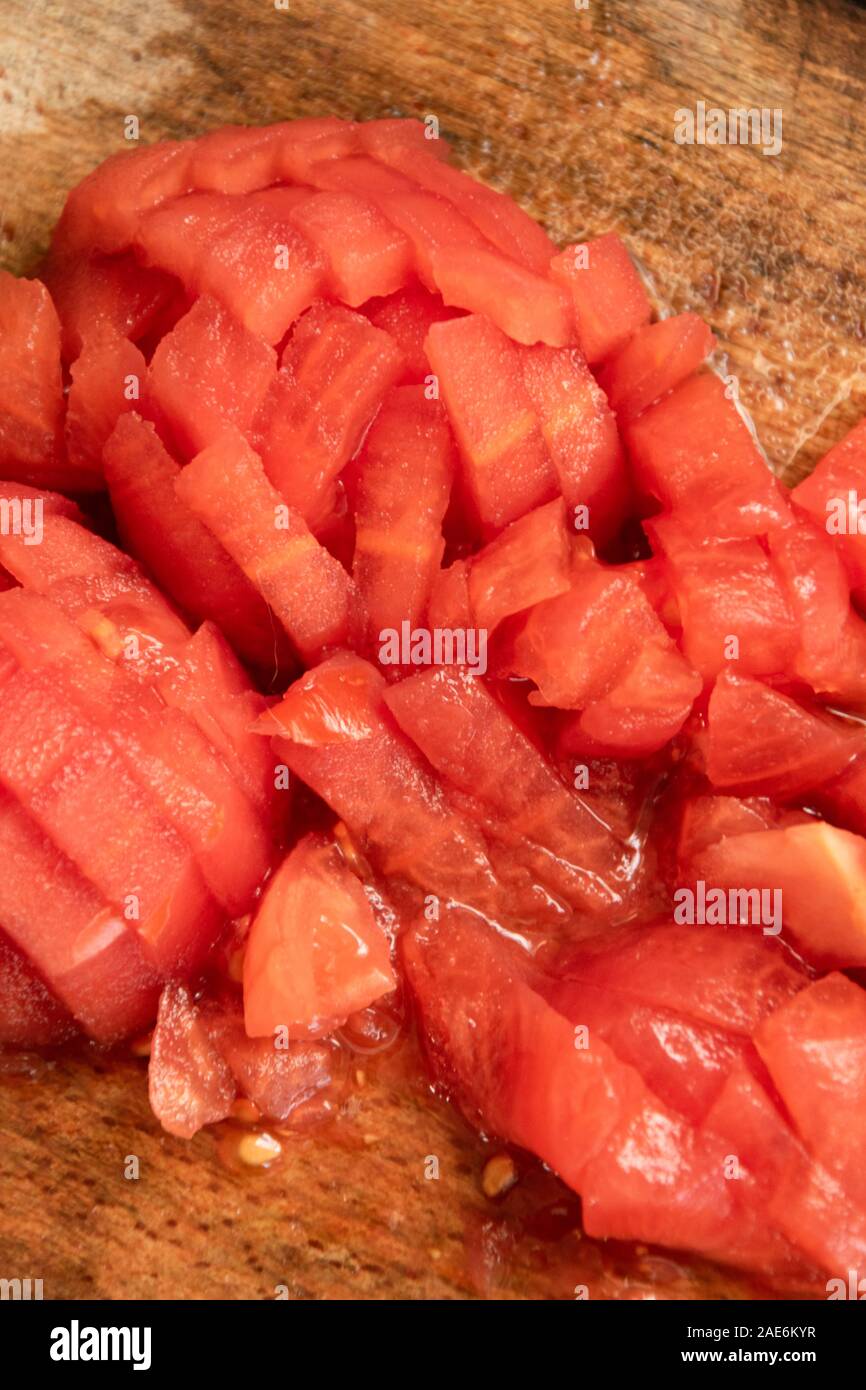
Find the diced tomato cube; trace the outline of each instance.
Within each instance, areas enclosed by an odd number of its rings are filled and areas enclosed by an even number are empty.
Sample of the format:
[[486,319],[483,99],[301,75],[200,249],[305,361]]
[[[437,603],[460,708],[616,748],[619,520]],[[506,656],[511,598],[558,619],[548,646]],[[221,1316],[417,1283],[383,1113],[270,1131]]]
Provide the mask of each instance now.
[[758,681],[745,678],[728,669],[719,675],[709,701],[705,750],[707,776],[716,788],[736,788],[745,792],[789,798],[808,792],[839,774],[852,759],[862,743],[850,728],[803,707],[790,697]]
[[399,377],[402,363],[398,349],[386,333],[372,326],[365,317],[342,307],[320,303],[304,316],[291,335],[278,373],[256,419],[253,436],[271,482],[314,530],[322,526],[334,510],[337,478],[354,453],[387,390]]
[[161,972],[179,971],[198,965],[213,942],[223,921],[208,893],[192,853],[121,763],[108,736],[65,696],[52,672],[17,670],[5,676],[0,693],[0,780],[121,916],[138,930],[145,952]]
[[328,161],[345,159],[360,149],[360,125],[334,117],[312,117],[288,122],[278,129],[276,180],[308,184],[313,169]]
[[109,1043],[147,1026],[155,1013],[159,987],[157,975],[144,958],[138,935],[50,841],[7,791],[0,792],[0,851],[5,869],[0,878],[0,921],[19,950],[29,958],[57,996],[92,1038]]
[[556,495],[556,477],[531,400],[525,386],[518,348],[488,319],[479,314],[432,325],[425,346],[460,447],[468,482],[482,527],[491,534]]
[[600,371],[598,380],[621,424],[632,421],[648,407],[693,374],[713,351],[716,341],[709,327],[694,313],[684,313],[638,329],[628,342]]
[[468,592],[473,620],[479,627],[491,632],[506,618],[523,611],[544,600],[566,592],[571,586],[571,551],[565,506],[562,499],[555,499],[513,522],[496,538],[473,556],[468,571]]
[[574,340],[573,320],[568,298],[562,289],[552,281],[484,246],[453,245],[439,247],[432,255],[432,278],[445,303],[489,318],[514,341],[524,344],[543,343],[561,348]]
[[287,819],[288,788],[277,789],[274,759],[266,741],[253,732],[253,726],[268,704],[266,698],[257,692],[220,631],[209,622],[204,622],[184,644],[176,646],[173,659],[160,674],[156,682],[159,692],[169,706],[183,711],[197,726],[226,763],[251,802],[278,834]]
[[138,343],[177,295],[181,287],[174,278],[161,271],[142,266],[130,251],[114,257],[96,257],[49,258],[41,273],[58,312],[62,329],[62,351],[65,362],[73,362],[78,356],[85,340],[109,334]]
[[462,793],[480,801],[513,855],[530,859],[533,873],[574,907],[599,912],[618,905],[623,894],[619,871],[623,850],[616,839],[561,782],[558,776],[478,678],[459,668],[441,667],[420,673],[389,687],[383,697],[404,733],[416,743],[430,763]]
[[784,493],[766,465],[750,431],[731,400],[722,381],[710,371],[690,378],[628,426],[625,437],[638,489],[662,504],[663,508],[686,511],[700,536],[726,538],[760,535],[787,522],[789,510]]
[[328,267],[325,279],[326,288],[344,303],[354,308],[375,296],[385,296],[401,290],[409,278],[412,261],[412,249],[406,236],[388,221],[374,204],[350,193],[318,191],[299,201],[289,215],[290,220],[308,243],[320,252]]
[[866,841],[857,835],[813,819],[807,823],[728,837],[698,853],[690,865],[690,878],[703,880],[707,887],[753,895],[745,904],[752,913],[757,890],[780,893],[782,921],[798,949],[818,968],[847,968],[866,965]]
[[246,434],[275,377],[276,359],[273,350],[250,332],[216,301],[203,295],[158,346],[149,366],[145,410],[174,442],[182,459],[187,459],[216,440],[230,424]]
[[270,867],[273,849],[269,832],[227,767],[194,723],[177,708],[167,708],[161,697],[101,655],[72,621],[42,597],[20,589],[0,597],[0,641],[25,670],[52,673],[58,694],[106,730],[129,774],[149,793],[165,818],[190,845],[210,890],[230,915],[239,916],[250,907],[253,895]]
[[433,294],[416,282],[393,294],[365,305],[365,312],[374,326],[389,334],[396,344],[402,356],[404,367],[404,381],[411,383],[421,383],[430,375],[431,369],[425,350],[425,340],[432,325],[454,317],[454,313],[443,304],[440,296]]
[[316,187],[327,190],[349,192],[373,202],[390,222],[406,236],[412,248],[414,267],[428,290],[437,290],[433,261],[437,250],[455,247],[489,247],[487,240],[467,218],[449,201],[423,189],[396,171],[370,158],[361,157],[332,160],[313,167],[307,179]]
[[589,533],[597,543],[605,543],[622,526],[630,492],[616,421],[578,349],[556,349],[540,346],[520,351],[524,383],[539,421],[541,431],[574,525]]
[[253,920],[244,955],[244,1018],[249,1037],[273,1037],[282,1030],[289,1039],[320,1037],[342,1025],[350,1014],[364,1008],[394,989],[396,981],[390,962],[390,946],[362,886],[332,842],[308,835],[293,849],[271,880]]
[[239,197],[214,193],[193,193],[167,203],[147,214],[137,234],[137,244],[148,263],[179,276],[190,292],[211,295],[220,300],[249,331],[276,345],[294,321],[309,306],[320,291],[326,270],[324,258],[297,230],[289,219],[289,211],[297,203],[292,194],[275,187]]
[[225,549],[199,519],[183,505],[174,487],[181,470],[165,449],[151,424],[132,414],[120,419],[104,450],[104,470],[118,527],[125,545],[188,614],[217,621],[242,656],[264,672],[272,674],[276,667],[287,662],[288,654],[284,638],[264,600]]
[[0,929],[0,1046],[18,1048],[52,1046],[66,1041],[78,1031],[71,1014],[51,993],[26,956],[4,932]]
[[342,566],[315,539],[298,511],[286,504],[269,481],[259,458],[238,433],[225,432],[218,442],[202,452],[179,474],[175,486],[180,499],[213,533],[265,599],[303,659],[314,659],[325,647],[341,644],[347,634],[350,580]]
[[563,751],[615,756],[645,753],[664,745],[682,726],[700,689],[700,680],[677,650],[633,575],[586,558],[576,562],[568,592],[537,604],[527,615],[513,642],[513,670],[536,683],[539,693],[529,696],[532,703],[582,711],[563,731]]
[[280,758],[336,812],[346,825],[375,870],[402,887],[416,907],[425,893],[469,903],[490,915],[501,916],[507,893],[490,868],[483,837],[470,820],[454,809],[413,745],[397,730],[383,700],[385,681],[373,666],[351,653],[340,653],[303,676],[259,722],[259,732],[277,735],[273,747]]
[[40,281],[21,279],[0,270],[0,474],[34,484],[81,490],[94,483],[65,467],[60,453],[63,400],[60,354],[60,324],[46,287]]
[[756,1032],[756,1044],[781,1097],[809,1151],[840,1184],[850,1199],[866,1212],[866,1134],[862,1122],[866,1097],[866,991],[839,973],[814,982],[765,1020]]
[[405,155],[412,159],[422,156],[446,162],[450,154],[449,144],[431,125],[413,118],[384,118],[365,121],[358,124],[357,129],[359,149],[365,153],[389,163]]
[[450,167],[438,152],[440,141],[416,139],[410,143],[405,138],[386,141],[381,138],[370,140],[371,125],[367,122],[361,129],[362,143],[378,158],[422,187],[447,199],[505,256],[542,276],[546,275],[557,249],[542,228],[510,197],[488,187],[463,171]]
[[426,399],[422,387],[408,386],[393,389],[386,398],[366,438],[357,467],[355,517],[356,536],[353,569],[358,604],[357,627],[364,647],[374,651],[386,629],[400,631],[405,620],[413,627],[425,618],[432,584],[443,554],[442,524],[448,504],[455,465],[455,447],[444,411],[439,401]]
[[60,257],[77,252],[89,255],[122,252],[131,245],[142,217],[161,201],[184,193],[190,186],[190,167],[194,146],[184,141],[163,141],[110,156],[70,192],[55,230],[52,242],[52,253]]
[[105,443],[121,415],[131,410],[139,400],[147,369],[143,354],[127,339],[118,337],[108,331],[87,339],[72,368],[65,429],[67,456],[71,467],[98,478],[103,474],[102,453]]
[[740,673],[758,676],[785,675],[791,664],[798,645],[797,627],[784,591],[765,551],[755,538],[694,544],[680,532],[675,519],[664,518],[645,524],[655,550],[661,550],[665,557],[682,624],[682,648],[687,659],[707,680],[719,674],[730,662]]
[[860,502],[866,498],[866,418],[860,422],[819,461],[812,473],[792,491],[793,502],[811,516],[819,527],[832,536],[848,572],[850,583],[860,604],[866,603],[866,505],[859,507]]
[[651,305],[637,271],[624,244],[616,234],[609,233],[584,244],[568,247],[550,262],[550,272],[554,280],[568,292],[572,300],[579,341],[587,360],[593,365],[609,357],[626,343],[634,332],[650,320]]

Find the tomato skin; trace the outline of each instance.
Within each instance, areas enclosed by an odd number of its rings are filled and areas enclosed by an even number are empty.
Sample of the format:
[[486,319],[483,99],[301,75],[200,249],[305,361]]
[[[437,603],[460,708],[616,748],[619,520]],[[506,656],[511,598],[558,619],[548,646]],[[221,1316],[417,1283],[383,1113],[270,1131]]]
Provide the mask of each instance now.
[[272,1037],[282,1028],[291,1039],[322,1037],[332,1032],[350,1016],[394,989],[396,981],[390,962],[389,943],[360,884],[333,843],[308,835],[294,848],[270,881],[251,925],[244,958],[244,1018],[249,1037]]
[[[651,306],[636,269],[621,239],[612,232],[581,245],[569,247],[551,260],[550,272],[554,280],[565,288],[572,299],[579,341],[588,362],[593,365],[605,360],[624,345],[634,332],[650,320]],[[581,264],[585,252],[588,264]]]
[[696,314],[684,313],[638,329],[621,350],[604,364],[598,375],[598,381],[621,425],[629,423],[651,405],[694,373],[715,348],[716,340],[708,327]]

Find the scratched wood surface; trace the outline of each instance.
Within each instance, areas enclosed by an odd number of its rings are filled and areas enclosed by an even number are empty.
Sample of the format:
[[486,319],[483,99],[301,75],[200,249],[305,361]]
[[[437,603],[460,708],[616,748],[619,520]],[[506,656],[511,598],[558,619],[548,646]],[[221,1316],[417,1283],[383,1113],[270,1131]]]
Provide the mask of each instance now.
[[[665,304],[702,313],[715,330],[775,468],[795,479],[866,409],[866,17],[862,6],[827,0],[771,0],[749,7],[712,0],[541,0],[423,1],[287,0],[112,0],[2,0],[0,7],[0,264],[23,273],[37,264],[68,187],[123,143],[124,116],[137,115],[143,140],[193,135],[228,122],[261,122],[331,112],[348,117],[435,114],[463,164],[517,197],[563,242],[615,227],[643,260]],[[293,1297],[357,1298],[568,1297],[583,1282],[594,1297],[749,1295],[739,1279],[579,1238],[574,1207],[548,1179],[530,1170],[504,1202],[492,1205],[479,1191],[483,1149],[454,1116],[386,1058],[353,1093],[348,1114],[326,1134],[290,1140],[281,1167],[266,1174],[239,1175],[219,1159],[220,1138],[204,1133],[189,1146],[162,1136],[148,1112],[142,1062],[102,1063],[72,1058],[0,1074],[0,1277],[43,1277],[46,1297],[272,1297],[279,1284]],[[768,158],[757,148],[676,145],[675,112],[703,100],[710,106],[779,108],[783,116],[783,151]],[[138,1181],[123,1177],[128,1154],[141,1160]],[[424,1178],[429,1155],[439,1158],[439,1180]]]

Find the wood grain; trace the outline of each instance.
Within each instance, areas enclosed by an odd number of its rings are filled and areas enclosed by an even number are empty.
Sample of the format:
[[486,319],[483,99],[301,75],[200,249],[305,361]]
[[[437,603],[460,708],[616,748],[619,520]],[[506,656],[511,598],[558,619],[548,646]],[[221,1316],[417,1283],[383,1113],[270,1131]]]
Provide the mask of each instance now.
[[[866,13],[856,4],[779,0],[747,7],[714,0],[591,0],[584,11],[569,0],[398,3],[394,0],[290,0],[287,11],[262,0],[58,0],[49,6],[6,0],[0,12],[0,263],[20,272],[37,264],[68,187],[123,144],[123,117],[137,115],[143,140],[192,135],[232,120],[252,123],[330,112],[349,117],[435,114],[463,164],[517,197],[562,241],[616,228],[645,263],[661,299],[674,309],[694,308],[712,323],[775,467],[789,478],[799,477],[866,407]],[[479,1194],[480,1148],[453,1114],[383,1066],[371,1074],[332,1134],[291,1140],[283,1166],[268,1174],[238,1175],[219,1161],[213,1134],[185,1145],[161,1136],[148,1112],[141,1064],[66,1059],[34,1075],[5,1076],[0,1085],[1,1275],[43,1277],[47,1297],[272,1297],[279,1283],[297,1297],[566,1297],[583,1281],[595,1297],[748,1295],[745,1281],[578,1239],[573,1207],[532,1172],[496,1207]],[[700,100],[719,105],[782,108],[784,150],[768,159],[757,148],[680,146],[673,142],[675,112]],[[526,1222],[539,1203],[550,1216],[544,1240]],[[127,1153],[142,1159],[137,1183],[122,1177]],[[424,1181],[424,1159],[439,1156],[440,1181]]]

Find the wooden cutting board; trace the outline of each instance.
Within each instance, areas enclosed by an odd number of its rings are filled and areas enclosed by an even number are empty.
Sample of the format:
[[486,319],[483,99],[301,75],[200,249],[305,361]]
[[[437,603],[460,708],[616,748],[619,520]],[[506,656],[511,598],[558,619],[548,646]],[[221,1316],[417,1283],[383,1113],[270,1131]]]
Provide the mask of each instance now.
[[[715,0],[492,0],[363,1],[271,0],[56,0],[49,6],[6,0],[0,13],[0,264],[22,273],[36,265],[69,186],[124,143],[124,117],[137,116],[143,141],[189,136],[228,122],[260,123],[312,114],[436,116],[464,165],[515,196],[563,242],[615,228],[625,235],[671,309],[694,309],[712,324],[775,467],[789,479],[799,477],[866,408],[866,12],[855,4],[781,0],[746,7]],[[494,1205],[479,1190],[485,1152],[455,1116],[387,1057],[365,1070],[344,1117],[325,1134],[288,1140],[282,1165],[267,1173],[237,1173],[220,1158],[220,1137],[205,1133],[188,1145],[162,1135],[148,1111],[142,1061],[32,1063],[0,1077],[0,1277],[42,1277],[46,1297],[273,1298],[279,1285],[293,1298],[571,1297],[585,1283],[592,1297],[747,1297],[748,1283],[659,1255],[580,1239],[575,1206],[549,1178],[529,1169],[505,1201]],[[783,149],[772,158],[753,147],[678,145],[673,138],[676,111],[697,104],[782,109]],[[123,1177],[129,1154],[141,1161],[138,1181]]]

